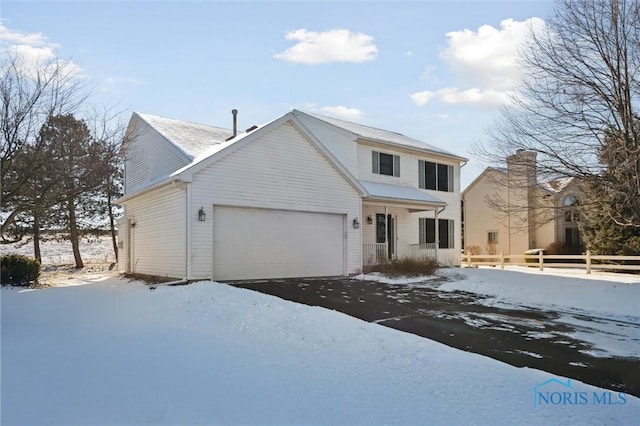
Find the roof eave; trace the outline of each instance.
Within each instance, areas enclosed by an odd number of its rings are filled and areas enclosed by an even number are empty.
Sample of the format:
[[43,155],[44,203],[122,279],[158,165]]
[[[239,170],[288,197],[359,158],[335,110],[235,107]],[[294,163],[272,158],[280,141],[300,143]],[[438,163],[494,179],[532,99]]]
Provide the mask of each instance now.
[[457,155],[428,149],[424,149],[417,147],[397,143],[384,140],[361,136],[354,133],[357,137],[355,142],[365,142],[374,143],[396,147],[411,151],[414,151],[422,153],[427,153],[431,155],[435,155],[447,158],[453,159],[461,163],[470,161],[468,159]]
[[405,205],[419,206],[426,207],[431,207],[431,209],[437,209],[442,207],[446,207],[448,203],[441,201],[442,202],[434,201],[427,201],[410,199],[389,197],[376,196],[363,197],[363,202],[378,202]]

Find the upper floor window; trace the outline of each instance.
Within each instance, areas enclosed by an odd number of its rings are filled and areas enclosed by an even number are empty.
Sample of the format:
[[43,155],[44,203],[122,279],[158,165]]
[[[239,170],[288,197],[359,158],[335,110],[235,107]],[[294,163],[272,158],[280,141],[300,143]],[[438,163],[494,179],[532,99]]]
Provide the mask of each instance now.
[[580,218],[578,210],[579,202],[577,198],[573,195],[568,195],[564,200],[563,204],[565,208],[565,222],[570,223],[575,223],[579,222]]
[[454,192],[453,177],[453,166],[444,164],[440,164],[423,160],[419,160],[419,188],[433,190],[448,192]]
[[399,177],[400,175],[400,156],[388,154],[376,151],[372,151],[372,173],[377,174]]

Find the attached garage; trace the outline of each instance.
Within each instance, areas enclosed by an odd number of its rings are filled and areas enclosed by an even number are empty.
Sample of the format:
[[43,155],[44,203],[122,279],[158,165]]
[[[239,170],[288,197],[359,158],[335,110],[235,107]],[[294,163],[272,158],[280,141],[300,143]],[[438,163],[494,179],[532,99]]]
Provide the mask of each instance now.
[[336,214],[236,207],[213,206],[213,276],[215,280],[333,276],[346,275],[345,227],[346,215]]

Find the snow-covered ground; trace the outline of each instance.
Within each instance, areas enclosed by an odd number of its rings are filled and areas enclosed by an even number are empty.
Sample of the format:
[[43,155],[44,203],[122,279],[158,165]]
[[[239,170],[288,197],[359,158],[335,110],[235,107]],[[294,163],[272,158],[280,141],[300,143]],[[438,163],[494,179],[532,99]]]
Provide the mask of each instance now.
[[593,356],[604,357],[615,356],[640,358],[640,275],[609,273],[594,273],[588,276],[584,271],[551,269],[541,272],[535,268],[511,267],[504,271],[497,271],[492,268],[464,269],[444,271],[452,279],[438,288],[444,291],[465,291],[489,296],[481,302],[488,306],[504,307],[509,309],[530,308],[559,312],[560,317],[553,322],[571,325],[576,330],[566,335],[589,343],[593,348],[587,352]]
[[[110,235],[102,235],[100,236],[88,236],[80,238],[80,248],[83,262],[87,264],[96,263],[110,263],[115,262],[115,256]],[[50,265],[73,264],[74,260],[72,249],[71,242],[59,236],[45,236],[46,240],[41,242],[41,253],[43,265]],[[24,240],[17,243],[0,245],[0,254],[16,253],[32,257],[34,256],[33,241]]]
[[[1,425],[27,425],[256,424],[408,425],[425,424],[636,424],[640,410],[640,400],[533,369],[515,367],[479,355],[457,350],[433,341],[317,307],[311,307],[219,283],[204,282],[178,287],[161,286],[153,291],[140,282],[128,281],[108,271],[57,275],[57,283],[66,286],[37,290],[1,289]],[[586,276],[556,277],[551,270],[543,276],[490,268],[442,270],[450,281],[438,284],[444,292],[459,289],[491,296],[485,302],[555,308],[569,312],[592,310],[601,316],[639,322],[640,279],[614,274],[608,280],[586,280]],[[432,279],[423,284],[394,280],[409,285],[435,285]]]
[[[160,287],[152,291],[143,284],[109,276],[90,276],[83,281],[91,285],[33,290],[2,289],[2,424],[83,424],[135,425],[140,424],[477,424],[635,424],[640,412],[640,399],[597,388],[532,369],[518,368],[475,354],[460,351],[423,338],[359,320],[334,311],[302,305],[223,284],[205,282],[179,287]],[[505,271],[492,270],[482,277],[493,282],[502,281]],[[552,398],[567,392],[571,395],[561,404]],[[467,274],[485,271],[451,270]]]

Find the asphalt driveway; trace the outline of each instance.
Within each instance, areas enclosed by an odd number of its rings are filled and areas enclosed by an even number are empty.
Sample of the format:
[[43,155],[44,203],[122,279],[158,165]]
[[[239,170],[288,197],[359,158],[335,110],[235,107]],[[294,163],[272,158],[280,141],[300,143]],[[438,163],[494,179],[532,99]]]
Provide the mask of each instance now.
[[[575,379],[597,386],[634,395],[640,397],[640,358],[626,357],[604,357],[591,355],[592,346],[588,342],[569,337],[577,331],[577,326],[556,320],[562,316],[561,312],[533,309],[520,306],[509,309],[481,304],[483,296],[471,293],[438,291],[438,287],[447,278],[440,278],[416,285],[397,285],[343,278],[317,278],[313,279],[287,279],[231,282],[235,286],[250,289],[300,303],[336,310],[357,318],[428,338],[459,349],[484,355],[520,367],[528,367]],[[616,321],[616,326],[636,328],[640,337],[640,325]],[[581,317],[582,323],[610,321],[602,318]]]

